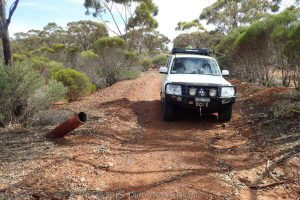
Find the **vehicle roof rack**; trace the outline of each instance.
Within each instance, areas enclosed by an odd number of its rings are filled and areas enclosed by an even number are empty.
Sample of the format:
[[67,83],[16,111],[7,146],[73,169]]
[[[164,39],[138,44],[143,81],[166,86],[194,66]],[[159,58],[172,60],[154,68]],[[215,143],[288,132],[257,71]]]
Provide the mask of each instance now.
[[209,55],[213,53],[212,50],[211,50],[207,48],[191,49],[175,48],[172,49],[172,54],[176,54],[180,53],[185,54],[189,54],[204,55]]

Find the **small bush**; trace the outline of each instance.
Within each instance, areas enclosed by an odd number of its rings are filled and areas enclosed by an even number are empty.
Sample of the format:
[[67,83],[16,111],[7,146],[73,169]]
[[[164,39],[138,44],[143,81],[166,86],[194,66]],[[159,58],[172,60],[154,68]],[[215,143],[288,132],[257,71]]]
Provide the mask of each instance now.
[[52,49],[56,52],[63,50],[66,48],[66,45],[62,44],[53,44],[52,47]]
[[94,48],[100,50],[100,51],[106,48],[122,48],[126,46],[127,45],[126,41],[119,37],[105,37],[98,39],[94,44]]
[[50,81],[47,86],[45,79],[37,72],[33,68],[32,62],[23,62],[17,63],[11,66],[0,64],[0,114],[3,122],[9,122],[7,121],[26,123],[27,119],[38,111],[46,109],[50,106],[52,101],[64,99],[67,90],[62,84],[55,81]]
[[139,74],[138,72],[132,69],[126,68],[123,68],[119,69],[119,70],[116,77],[117,81],[120,81],[133,79],[137,78]]
[[26,55],[20,54],[13,54],[13,61],[16,62],[21,62],[26,60],[27,59]]
[[135,65],[139,62],[139,56],[136,52],[132,51],[128,51],[127,53],[126,51],[125,57],[126,61],[126,65],[127,67],[131,67]]
[[278,103],[272,108],[273,114],[275,118],[287,118],[292,116],[296,113],[300,114],[300,102],[292,102],[289,100],[284,100]]
[[151,69],[152,63],[153,65],[153,60],[149,58],[147,58],[142,61],[142,66],[143,66],[145,71],[147,71],[150,67]]
[[99,59],[99,56],[97,54],[90,50],[86,51],[84,51],[80,53],[81,58],[87,60],[95,60]]
[[166,65],[167,62],[169,58],[167,55],[162,54],[160,55],[159,55],[154,58],[153,59],[153,63],[156,67],[164,65]]
[[50,75],[55,73],[61,69],[64,69],[64,65],[65,64],[54,61],[51,61],[48,59],[44,57],[33,57],[32,60],[32,64],[34,69],[38,71],[39,73],[43,75],[47,78],[50,78]]
[[79,98],[90,94],[95,91],[95,87],[90,81],[88,77],[85,73],[72,69],[62,69],[58,71],[51,77],[57,81],[61,81],[67,88],[68,86],[68,91],[67,96],[68,94],[68,99],[72,101],[79,99]]

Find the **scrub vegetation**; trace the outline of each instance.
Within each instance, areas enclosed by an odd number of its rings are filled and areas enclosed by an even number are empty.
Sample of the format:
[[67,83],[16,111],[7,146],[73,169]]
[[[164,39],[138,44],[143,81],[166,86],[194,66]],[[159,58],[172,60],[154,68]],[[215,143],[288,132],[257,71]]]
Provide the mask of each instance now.
[[[25,82],[33,82],[37,85],[23,89],[28,90],[17,94],[16,101],[10,101],[6,97],[1,90],[1,98],[6,99],[18,108],[8,108],[12,111],[6,112],[8,107],[3,105],[0,110],[1,116],[0,122],[4,124],[15,121],[16,116],[20,115],[24,116],[19,122],[25,122],[25,110],[28,104],[27,100],[33,99],[35,95],[35,90],[55,86],[61,94],[60,99],[64,99],[70,101],[75,101],[100,89],[110,86],[119,81],[137,78],[140,73],[150,68],[165,64],[167,58],[167,45],[170,41],[167,37],[156,31],[158,23],[154,18],[158,12],[157,6],[151,0],[147,1],[134,2],[137,9],[128,11],[134,8],[129,5],[131,1],[99,1],[101,5],[94,1],[86,1],[85,6],[87,10],[87,14],[93,13],[95,17],[100,17],[104,11],[102,5],[106,8],[106,12],[116,13],[110,10],[108,5],[114,3],[126,8],[125,31],[121,31],[119,25],[115,24],[118,30],[116,36],[109,35],[108,33],[113,31],[107,26],[107,21],[77,21],[68,23],[66,28],[59,27],[55,22],[50,22],[41,30],[30,30],[27,32],[19,32],[10,40],[1,42],[3,43],[3,51],[12,53],[9,58],[6,54],[0,57],[7,66],[2,65],[2,73],[6,72],[6,68],[9,70],[15,70],[24,66],[24,70],[29,70],[30,76],[25,76],[21,79],[17,79],[16,74],[9,71],[5,74],[10,80],[14,80],[21,85]],[[16,89],[4,79],[1,82],[5,88],[12,91]],[[45,102],[45,108],[58,99],[47,98]],[[26,93],[24,103],[17,99]],[[60,84],[64,89],[65,93],[60,89],[54,83]],[[13,109],[18,109],[18,115]],[[144,65],[146,59],[148,64]],[[13,2],[17,5],[18,1]],[[13,95],[8,92],[7,95]],[[8,42],[9,45],[4,45]]]

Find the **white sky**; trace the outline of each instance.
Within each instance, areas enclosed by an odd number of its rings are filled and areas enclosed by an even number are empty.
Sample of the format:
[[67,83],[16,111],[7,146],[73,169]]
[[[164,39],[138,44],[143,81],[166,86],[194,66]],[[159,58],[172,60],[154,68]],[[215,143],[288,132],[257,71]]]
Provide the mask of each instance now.
[[156,18],[159,23],[159,25],[158,30],[162,33],[166,35],[172,40],[178,35],[182,32],[176,31],[175,30],[176,26],[179,21],[191,21],[191,20],[199,18],[201,11],[206,7],[210,5],[216,1],[217,0],[161,0],[154,0],[155,4],[158,5],[159,9],[159,13],[157,17]]

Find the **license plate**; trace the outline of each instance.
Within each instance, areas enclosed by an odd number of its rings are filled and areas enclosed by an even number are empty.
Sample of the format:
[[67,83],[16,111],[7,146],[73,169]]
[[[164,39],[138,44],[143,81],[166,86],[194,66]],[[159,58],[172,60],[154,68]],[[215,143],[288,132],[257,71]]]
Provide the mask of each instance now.
[[196,97],[195,100],[197,102],[210,102],[210,98],[204,98]]

